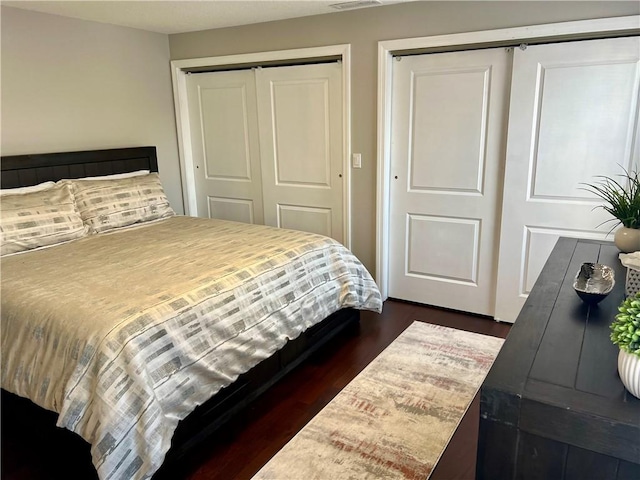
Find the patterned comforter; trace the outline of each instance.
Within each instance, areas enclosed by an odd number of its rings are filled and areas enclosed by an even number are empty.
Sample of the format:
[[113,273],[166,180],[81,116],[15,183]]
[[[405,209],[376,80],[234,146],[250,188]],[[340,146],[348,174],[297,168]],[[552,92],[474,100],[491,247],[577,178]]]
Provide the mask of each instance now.
[[330,238],[308,233],[231,222],[175,216],[149,225],[89,237],[50,248],[2,258],[1,322],[2,387],[59,414],[58,425],[74,431],[91,444],[92,459],[101,479],[147,479],[161,466],[178,422],[210,397],[305,330],[342,307],[380,311],[382,303],[378,289],[366,269],[348,250]]

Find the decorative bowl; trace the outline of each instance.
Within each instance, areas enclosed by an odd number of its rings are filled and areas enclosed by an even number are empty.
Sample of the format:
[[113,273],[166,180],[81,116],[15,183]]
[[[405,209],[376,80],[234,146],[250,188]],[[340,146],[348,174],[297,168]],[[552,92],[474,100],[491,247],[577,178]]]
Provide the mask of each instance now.
[[582,264],[580,269],[575,278],[573,285],[574,290],[583,301],[591,305],[595,305],[605,298],[612,290],[615,284],[614,273],[613,269],[607,265],[587,262]]

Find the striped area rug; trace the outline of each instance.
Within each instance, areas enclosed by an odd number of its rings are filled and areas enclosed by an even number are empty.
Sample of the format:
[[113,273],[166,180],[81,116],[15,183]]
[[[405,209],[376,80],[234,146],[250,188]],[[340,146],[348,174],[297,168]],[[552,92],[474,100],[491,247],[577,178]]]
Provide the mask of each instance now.
[[480,386],[503,343],[501,339],[415,321],[348,385],[255,475],[254,479],[309,479],[327,480],[350,479],[423,479],[428,478]]

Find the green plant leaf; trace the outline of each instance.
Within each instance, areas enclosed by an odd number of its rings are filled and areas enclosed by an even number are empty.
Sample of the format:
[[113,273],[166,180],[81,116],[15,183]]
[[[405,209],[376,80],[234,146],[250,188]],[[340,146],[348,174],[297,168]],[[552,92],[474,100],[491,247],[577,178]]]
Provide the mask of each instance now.
[[593,194],[602,199],[605,203],[594,208],[602,208],[615,218],[601,223],[598,227],[610,221],[616,221],[609,233],[615,229],[615,226],[619,223],[628,228],[640,228],[640,180],[638,172],[634,171],[630,172],[621,167],[625,174],[620,174],[621,182],[610,177],[600,175],[595,177],[597,180],[593,183],[583,183],[581,189],[588,191]]

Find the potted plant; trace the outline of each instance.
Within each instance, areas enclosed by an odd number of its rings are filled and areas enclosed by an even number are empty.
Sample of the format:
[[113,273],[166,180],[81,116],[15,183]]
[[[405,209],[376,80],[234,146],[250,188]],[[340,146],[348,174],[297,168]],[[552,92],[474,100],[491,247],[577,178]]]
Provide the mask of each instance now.
[[621,379],[626,389],[635,397],[640,398],[640,292],[622,301],[618,309],[619,311],[610,327],[612,331],[610,335],[612,342],[619,346],[618,365],[618,371]]
[[620,181],[604,176],[596,176],[599,180],[591,184],[584,184],[587,190],[604,200],[607,204],[598,206],[611,214],[615,218],[604,222],[615,221],[612,231],[618,223],[623,225],[617,230],[614,236],[614,242],[620,250],[627,253],[640,250],[640,181],[638,172],[629,172],[623,169],[624,173]]

